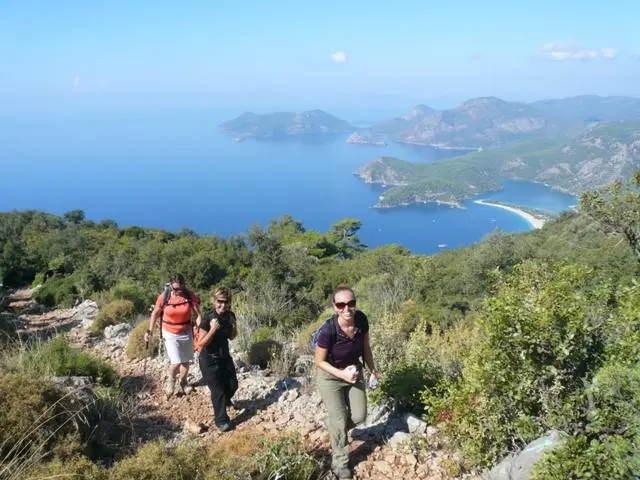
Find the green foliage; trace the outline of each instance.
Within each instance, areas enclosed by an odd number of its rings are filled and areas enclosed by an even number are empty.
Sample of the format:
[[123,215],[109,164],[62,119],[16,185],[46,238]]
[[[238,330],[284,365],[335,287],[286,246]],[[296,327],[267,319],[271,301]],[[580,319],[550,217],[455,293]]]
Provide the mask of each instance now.
[[29,362],[31,366],[36,372],[49,373],[60,376],[90,376],[97,382],[107,386],[114,385],[118,382],[118,377],[115,371],[104,361],[71,347],[63,337],[59,336],[29,352],[30,357]]
[[80,296],[75,276],[55,276],[46,281],[42,287],[36,291],[34,298],[37,302],[46,306],[51,307],[59,306],[62,307],[71,307]]
[[153,334],[148,346],[145,344],[144,339],[145,332],[148,330],[149,324],[148,320],[142,320],[134,327],[129,336],[127,345],[125,349],[125,355],[129,360],[148,358],[154,357],[158,352],[160,344],[160,335],[157,331]]
[[382,397],[390,398],[394,401],[396,408],[402,411],[410,411],[416,413],[421,413],[424,408],[422,401],[422,396],[425,389],[430,390],[435,388],[438,384],[442,376],[442,372],[439,366],[425,359],[422,363],[416,363],[412,364],[403,361],[397,364],[385,373],[378,389],[373,391],[373,400],[377,401]]
[[107,326],[115,325],[119,323],[127,323],[134,319],[135,313],[134,303],[129,300],[115,300],[108,303],[101,308],[96,316],[95,320],[91,326],[90,330],[93,335],[98,335],[102,333]]
[[586,437],[581,436],[568,439],[548,456],[541,459],[534,467],[531,478],[533,480],[582,480],[603,478],[614,480],[632,480],[640,476],[640,453],[637,446],[632,441],[619,437],[608,439],[602,442],[595,439],[589,442]]
[[38,461],[41,454],[51,449],[57,440],[75,431],[74,417],[77,413],[71,398],[58,389],[53,387],[41,378],[25,372],[2,372],[0,376],[0,444],[0,477],[14,471],[22,465]]
[[59,479],[68,480],[74,479],[107,480],[107,474],[85,456],[78,455],[70,458],[57,458],[50,462],[41,465],[29,471],[22,477],[26,480]]
[[271,327],[260,327],[252,332],[252,342],[260,342],[270,340],[273,336],[274,333]]
[[199,480],[206,479],[207,463],[199,449],[193,445],[179,444],[173,448],[157,441],[145,445],[133,456],[117,462],[109,472],[108,480],[141,480],[188,479]]
[[148,313],[148,309],[154,302],[153,294],[152,294],[139,283],[131,279],[122,279],[110,289],[110,295],[113,300],[127,300],[133,303],[136,313]]
[[511,445],[523,445],[552,426],[553,415],[571,395],[582,388],[584,378],[598,367],[603,349],[602,321],[606,317],[611,292],[606,283],[599,282],[590,269],[569,265],[546,265],[542,263],[526,262],[500,280],[495,296],[487,300],[481,317],[482,337],[472,348],[464,364],[461,382],[453,385],[443,400],[430,399],[430,414],[437,418],[448,418],[447,431],[461,448],[466,459],[473,464],[489,465],[506,452]]
[[256,477],[260,479],[306,480],[319,478],[321,473],[321,466],[319,461],[304,451],[303,447],[298,439],[291,436],[285,436],[273,441],[263,441],[261,449],[256,455],[256,461],[260,475]]
[[616,232],[623,235],[635,253],[636,257],[640,260],[640,171],[636,171],[629,183],[624,183],[619,180],[604,188],[583,193],[580,200],[581,208],[597,220]]

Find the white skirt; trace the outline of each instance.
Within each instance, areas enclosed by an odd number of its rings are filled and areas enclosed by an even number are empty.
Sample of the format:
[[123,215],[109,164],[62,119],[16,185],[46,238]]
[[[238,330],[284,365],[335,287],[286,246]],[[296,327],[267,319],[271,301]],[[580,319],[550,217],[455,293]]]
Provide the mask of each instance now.
[[164,330],[162,333],[167,354],[171,364],[176,364],[187,363],[193,360],[194,354],[193,335],[191,330],[181,334],[170,333]]

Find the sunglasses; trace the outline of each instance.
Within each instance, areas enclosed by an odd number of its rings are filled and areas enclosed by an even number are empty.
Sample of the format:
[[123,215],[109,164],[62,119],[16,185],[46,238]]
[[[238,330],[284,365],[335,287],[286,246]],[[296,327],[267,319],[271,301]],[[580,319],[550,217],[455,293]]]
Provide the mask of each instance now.
[[356,306],[356,301],[355,299],[348,302],[335,302],[334,304],[337,309],[342,310],[346,307],[353,308]]
[[229,304],[230,302],[230,300],[225,300],[215,299],[215,302],[221,304]]

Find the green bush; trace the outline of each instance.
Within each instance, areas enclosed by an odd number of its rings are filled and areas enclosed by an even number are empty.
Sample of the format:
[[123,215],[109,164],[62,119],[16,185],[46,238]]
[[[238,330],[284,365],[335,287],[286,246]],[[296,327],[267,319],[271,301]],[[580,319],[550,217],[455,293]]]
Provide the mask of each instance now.
[[80,294],[78,290],[75,277],[71,275],[66,277],[55,276],[47,280],[36,292],[34,296],[35,301],[49,307],[61,307],[68,308],[72,306],[76,299],[80,298]]
[[285,436],[275,440],[266,440],[262,442],[261,449],[255,456],[260,475],[256,478],[266,480],[271,479],[294,480],[308,480],[320,478],[322,472],[320,462],[305,451],[299,439],[289,436]]
[[251,335],[252,339],[252,342],[256,343],[257,342],[261,342],[266,341],[272,339],[274,333],[272,328],[264,326],[265,327],[260,327],[253,331]]
[[146,319],[139,322],[130,333],[125,351],[125,355],[129,360],[137,359],[150,358],[155,356],[158,354],[160,343],[160,335],[157,329],[154,332],[147,348],[144,341],[144,335],[148,328],[150,323]]
[[93,323],[90,328],[91,333],[94,335],[99,335],[104,331],[105,327],[121,323],[128,323],[135,317],[135,310],[134,303],[129,300],[115,300],[110,302],[100,309]]
[[444,430],[460,449],[468,463],[489,466],[514,446],[523,446],[553,426],[553,420],[566,401],[582,390],[584,382],[600,364],[603,350],[602,322],[609,314],[610,288],[587,268],[569,265],[550,265],[526,261],[500,280],[495,296],[486,301],[480,318],[481,334],[478,343],[472,347],[463,369],[461,381],[453,385],[444,399],[429,398],[427,407],[434,420],[448,419]]
[[12,315],[4,312],[0,312],[0,346],[5,346],[13,341],[17,338],[17,325],[18,319]]
[[118,461],[109,472],[109,480],[145,480],[186,479],[201,480],[206,478],[207,467],[209,462],[205,453],[201,449],[189,444],[179,444],[175,447],[171,447],[158,441],[144,445],[134,456]]
[[77,456],[67,459],[63,459],[57,458],[50,462],[40,465],[26,473],[23,479],[28,480],[58,479],[65,480],[79,479],[96,480],[107,480],[108,477],[106,472],[102,470],[94,463],[84,456]]
[[424,411],[424,406],[422,402],[422,392],[426,389],[430,390],[435,388],[438,384],[442,376],[442,371],[438,366],[426,360],[421,363],[413,363],[401,362],[387,371],[381,381],[378,389],[374,390],[372,399],[377,402],[382,398],[392,398],[398,410],[409,411],[420,414]]
[[127,300],[133,303],[136,313],[148,313],[149,306],[153,304],[154,297],[147,292],[143,286],[130,279],[121,280],[121,281],[110,289],[110,295],[113,300]]
[[535,467],[533,480],[550,480],[591,478],[634,479],[640,477],[640,446],[637,441],[640,436],[640,365],[626,366],[613,363],[600,369],[589,388],[584,392],[583,427],[579,433],[541,460]]
[[28,355],[31,368],[43,374],[51,373],[58,376],[90,376],[97,382],[108,387],[114,385],[120,380],[114,369],[104,361],[91,355],[71,347],[63,337],[59,336],[30,351]]
[[282,344],[274,340],[263,340],[252,344],[248,353],[248,360],[251,365],[257,365],[261,368],[265,368],[282,352]]
[[45,456],[51,450],[58,440],[76,432],[77,406],[73,406],[73,398],[67,395],[60,389],[53,387],[41,378],[26,372],[0,373],[0,446],[0,478],[14,474],[26,466],[38,461],[41,456]]

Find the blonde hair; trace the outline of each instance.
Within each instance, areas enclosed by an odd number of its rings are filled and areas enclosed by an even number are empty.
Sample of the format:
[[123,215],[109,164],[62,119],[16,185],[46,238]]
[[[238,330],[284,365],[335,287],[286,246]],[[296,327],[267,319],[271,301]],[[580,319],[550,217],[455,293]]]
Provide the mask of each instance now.
[[221,286],[223,287],[218,287],[213,290],[212,296],[214,299],[219,296],[221,296],[225,298],[230,301],[232,298],[232,294],[231,290],[227,287],[225,286]]

